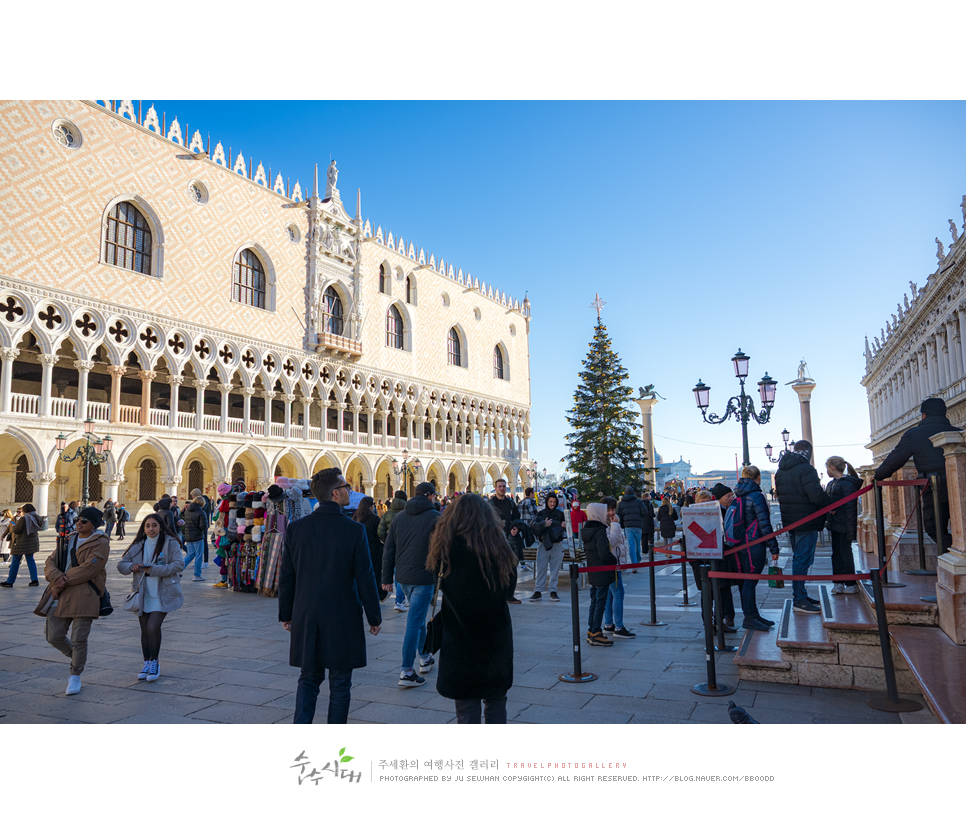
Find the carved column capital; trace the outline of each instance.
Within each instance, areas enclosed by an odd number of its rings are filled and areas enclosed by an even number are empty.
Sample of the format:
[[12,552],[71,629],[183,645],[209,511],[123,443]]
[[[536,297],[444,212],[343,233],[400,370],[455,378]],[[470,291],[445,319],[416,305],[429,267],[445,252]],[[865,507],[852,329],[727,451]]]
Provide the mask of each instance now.
[[11,347],[0,348],[0,359],[7,361],[12,361],[21,354],[19,349]]
[[245,397],[251,397],[255,395],[256,389],[252,387],[241,387],[239,390],[241,394]]
[[137,373],[137,377],[142,380],[153,381],[157,376],[157,372],[152,370],[142,370]]
[[38,473],[27,473],[26,476],[29,482],[35,485],[49,484],[57,478],[56,473],[50,472],[40,472]]
[[37,357],[38,361],[41,365],[50,366],[54,366],[57,362],[59,358],[56,354],[38,354]]
[[209,386],[211,382],[205,379],[197,379],[192,381],[192,385],[197,389],[205,390]]
[[127,367],[120,365],[111,365],[107,367],[108,373],[113,377],[122,377],[126,374]]
[[184,375],[168,375],[168,382],[173,385],[182,385],[184,382]]
[[95,367],[95,362],[91,360],[78,360],[74,362],[74,367],[79,371],[85,371],[90,372]]
[[220,383],[216,386],[222,394],[228,394],[232,392],[234,388],[232,384],[228,383]]

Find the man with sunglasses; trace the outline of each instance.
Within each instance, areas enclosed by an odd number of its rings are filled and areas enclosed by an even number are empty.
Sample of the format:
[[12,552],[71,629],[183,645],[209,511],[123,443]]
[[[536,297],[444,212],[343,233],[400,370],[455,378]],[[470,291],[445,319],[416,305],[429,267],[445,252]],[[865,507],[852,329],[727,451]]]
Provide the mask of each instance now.
[[363,611],[372,635],[379,634],[382,621],[375,576],[372,569],[365,526],[347,517],[342,510],[349,502],[349,485],[339,468],[328,468],[314,474],[310,487],[319,504],[313,512],[289,525],[285,535],[279,584],[279,621],[290,634],[290,665],[302,668],[296,694],[294,724],[308,724],[313,722],[320,686],[328,669],[329,685],[328,723],[348,723],[352,669],[367,665]]
[[103,515],[96,507],[86,507],[79,514],[75,522],[75,530],[68,538],[65,545],[46,559],[44,572],[55,602],[47,615],[45,633],[47,642],[71,660],[69,681],[66,691],[67,696],[77,694],[81,689],[80,676],[86,664],[89,636],[93,620],[99,617],[100,609],[100,598],[106,587],[106,565],[109,555],[109,540],[99,529]]

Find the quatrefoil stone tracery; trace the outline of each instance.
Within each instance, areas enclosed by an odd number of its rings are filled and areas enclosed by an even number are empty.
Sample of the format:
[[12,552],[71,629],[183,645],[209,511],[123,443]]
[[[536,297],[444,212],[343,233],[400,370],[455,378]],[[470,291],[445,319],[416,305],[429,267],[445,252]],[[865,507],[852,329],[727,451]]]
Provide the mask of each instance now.
[[90,337],[97,329],[97,322],[91,318],[90,314],[84,313],[82,317],[75,322],[75,326],[79,329],[84,337]]
[[63,318],[57,312],[56,308],[53,306],[47,306],[46,311],[39,313],[39,319],[43,321],[48,330],[52,330],[58,326],[63,322]]

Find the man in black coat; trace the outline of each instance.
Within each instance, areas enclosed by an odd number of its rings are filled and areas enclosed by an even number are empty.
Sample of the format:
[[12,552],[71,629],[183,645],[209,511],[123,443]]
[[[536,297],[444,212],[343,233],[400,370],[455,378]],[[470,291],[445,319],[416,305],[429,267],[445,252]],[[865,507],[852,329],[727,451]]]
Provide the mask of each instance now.
[[[920,478],[929,478],[932,474],[939,477],[939,498],[943,524],[944,549],[948,549],[952,542],[948,526],[950,517],[944,453],[942,449],[935,447],[929,439],[933,435],[946,431],[956,430],[946,415],[946,404],[941,398],[928,398],[920,404],[921,422],[904,433],[896,446],[875,472],[874,477],[878,482],[887,479],[912,458]],[[923,496],[922,512],[924,529],[934,541],[938,543],[933,495],[928,487]]]
[[365,526],[346,517],[341,510],[348,503],[350,487],[339,468],[329,468],[316,473],[311,482],[311,490],[319,502],[316,511],[290,524],[285,535],[279,583],[279,620],[290,634],[290,665],[302,668],[297,689],[294,723],[312,723],[321,682],[329,669],[328,723],[348,723],[352,669],[366,666],[366,651],[362,615],[364,609],[371,635],[379,634],[382,620],[376,585],[369,553]]
[[396,516],[389,527],[384,546],[382,576],[383,590],[392,591],[394,580],[399,583],[409,603],[409,609],[402,649],[402,664],[398,686],[403,687],[418,687],[426,681],[414,670],[416,652],[420,653],[419,674],[429,673],[436,662],[432,655],[424,651],[427,615],[436,581],[436,574],[427,570],[425,566],[428,555],[430,537],[440,516],[430,498],[436,492],[433,483],[426,481],[417,485],[414,496],[406,502],[404,511]]
[[[788,526],[831,504],[831,500],[822,487],[815,469],[810,462],[813,447],[806,439],[794,443],[793,451],[785,454],[779,463],[775,483],[783,525]],[[793,552],[793,575],[807,575],[813,562],[819,531],[825,526],[824,514],[789,532],[789,539]],[[820,613],[821,609],[817,601],[808,596],[804,581],[792,581],[793,609],[805,613]]]
[[[490,502],[504,526],[507,539],[519,562],[523,559],[523,537],[516,523],[520,521],[520,512],[517,504],[506,495],[507,487],[507,481],[501,478],[494,482],[495,494],[490,498]],[[521,600],[514,597],[517,583],[517,573],[514,569],[507,593],[509,604],[520,604]]]

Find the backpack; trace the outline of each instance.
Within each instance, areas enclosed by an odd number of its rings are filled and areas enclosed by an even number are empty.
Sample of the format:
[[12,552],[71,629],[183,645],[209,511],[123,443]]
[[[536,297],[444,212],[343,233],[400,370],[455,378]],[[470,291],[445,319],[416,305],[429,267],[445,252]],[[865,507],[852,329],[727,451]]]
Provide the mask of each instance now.
[[736,497],[727,509],[724,521],[724,541],[726,545],[733,547],[741,545],[750,540],[758,537],[758,522],[756,518],[749,523],[744,510],[744,501],[743,497]]

